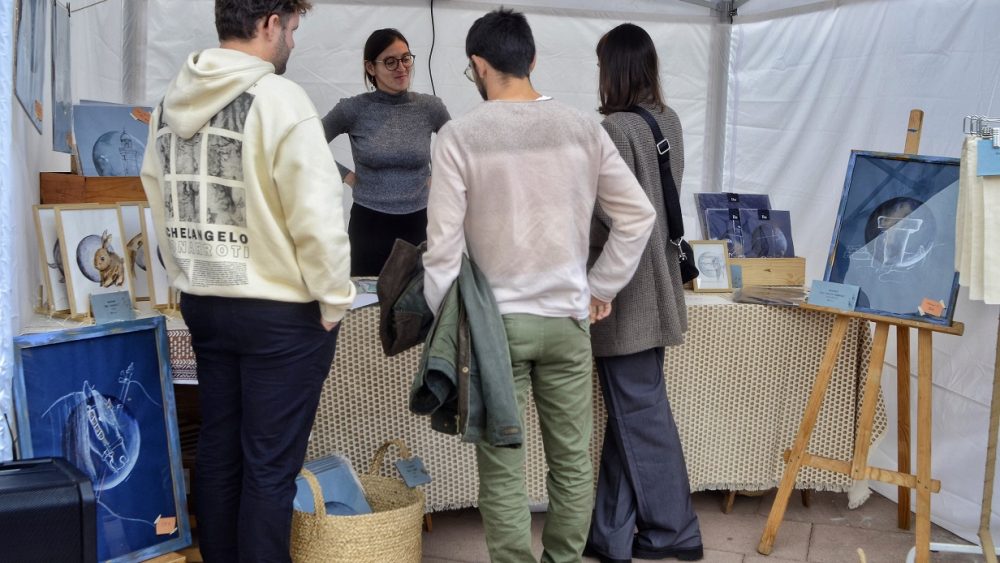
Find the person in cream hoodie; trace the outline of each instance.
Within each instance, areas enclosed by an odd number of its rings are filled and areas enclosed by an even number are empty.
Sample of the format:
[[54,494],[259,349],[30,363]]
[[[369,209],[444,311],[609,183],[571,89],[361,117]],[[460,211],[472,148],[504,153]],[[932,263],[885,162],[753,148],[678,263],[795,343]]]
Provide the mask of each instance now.
[[355,290],[349,278],[350,250],[341,206],[341,182],[315,109],[302,87],[280,76],[284,72],[300,18],[312,5],[306,0],[215,0],[215,19],[221,46],[191,54],[153,113],[141,176],[161,246],[158,250],[173,286],[181,291],[181,311],[190,331],[197,364],[202,421],[195,475],[195,500],[201,552],[205,561],[288,561],[294,479],[302,465],[321,390],[334,354],[338,324],[353,300]]

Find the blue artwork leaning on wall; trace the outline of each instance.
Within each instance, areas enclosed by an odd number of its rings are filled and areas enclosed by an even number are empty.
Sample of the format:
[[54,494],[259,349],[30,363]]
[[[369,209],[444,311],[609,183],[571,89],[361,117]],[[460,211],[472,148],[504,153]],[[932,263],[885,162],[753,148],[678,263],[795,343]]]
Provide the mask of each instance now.
[[99,560],[120,563],[140,561],[190,545],[191,539],[183,482],[175,407],[170,373],[165,322],[161,316],[146,319],[15,337],[14,405],[17,416],[21,453],[24,458],[51,456],[65,457],[92,479],[97,503],[97,540]]
[[[951,158],[852,151],[824,280],[860,286],[856,310],[870,313],[947,325],[951,323],[958,287],[958,279],[955,269],[955,220],[958,195],[959,159]],[[944,308],[939,316],[927,314],[923,306],[925,299]]]

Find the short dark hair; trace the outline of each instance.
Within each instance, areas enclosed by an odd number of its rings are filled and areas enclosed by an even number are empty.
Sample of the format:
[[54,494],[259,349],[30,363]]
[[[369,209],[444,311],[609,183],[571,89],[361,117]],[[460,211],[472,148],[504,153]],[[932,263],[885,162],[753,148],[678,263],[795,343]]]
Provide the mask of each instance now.
[[471,26],[466,39],[466,53],[468,57],[475,55],[483,58],[497,71],[519,78],[528,77],[536,51],[531,29],[524,14],[500,8],[481,17]]
[[649,103],[661,109],[665,106],[662,96],[659,80],[658,57],[652,39],[644,29],[631,23],[624,23],[607,32],[599,41],[596,50],[599,67],[599,90],[601,105],[598,111],[605,115],[626,110],[642,102]]
[[286,23],[288,17],[296,13],[303,14],[312,8],[311,0],[215,0],[215,19],[218,36],[220,41],[253,39],[256,34],[256,23],[261,18],[276,14],[281,18],[282,26]]
[[[405,37],[397,29],[391,28],[385,28],[374,31],[368,38],[365,44],[363,54],[363,61],[374,63],[377,56],[396,41],[399,40],[406,44],[408,49],[409,44]],[[365,68],[365,81],[373,87],[377,88],[374,76],[368,73]]]

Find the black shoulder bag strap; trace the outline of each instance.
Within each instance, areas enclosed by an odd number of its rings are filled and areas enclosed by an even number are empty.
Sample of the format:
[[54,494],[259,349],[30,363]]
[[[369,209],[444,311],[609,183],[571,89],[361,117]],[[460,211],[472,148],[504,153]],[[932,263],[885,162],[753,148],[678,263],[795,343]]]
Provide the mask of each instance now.
[[670,145],[663,135],[659,126],[652,115],[642,107],[633,106],[629,111],[643,117],[652,131],[658,155],[659,168],[669,236],[671,243],[678,245],[684,234],[683,220],[678,191],[671,172],[669,153]]

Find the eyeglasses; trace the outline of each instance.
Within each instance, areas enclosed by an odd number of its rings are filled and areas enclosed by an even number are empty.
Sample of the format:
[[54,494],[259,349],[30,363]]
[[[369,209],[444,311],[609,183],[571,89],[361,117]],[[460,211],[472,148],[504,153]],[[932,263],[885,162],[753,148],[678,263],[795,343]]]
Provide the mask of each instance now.
[[412,66],[414,62],[415,57],[416,56],[410,53],[406,53],[401,57],[397,58],[393,57],[387,57],[381,60],[376,60],[372,62],[384,64],[385,68],[390,71],[396,70],[399,64],[402,64],[404,68],[408,68]]
[[472,82],[475,82],[475,73],[471,59],[464,71],[464,74],[467,79]]

